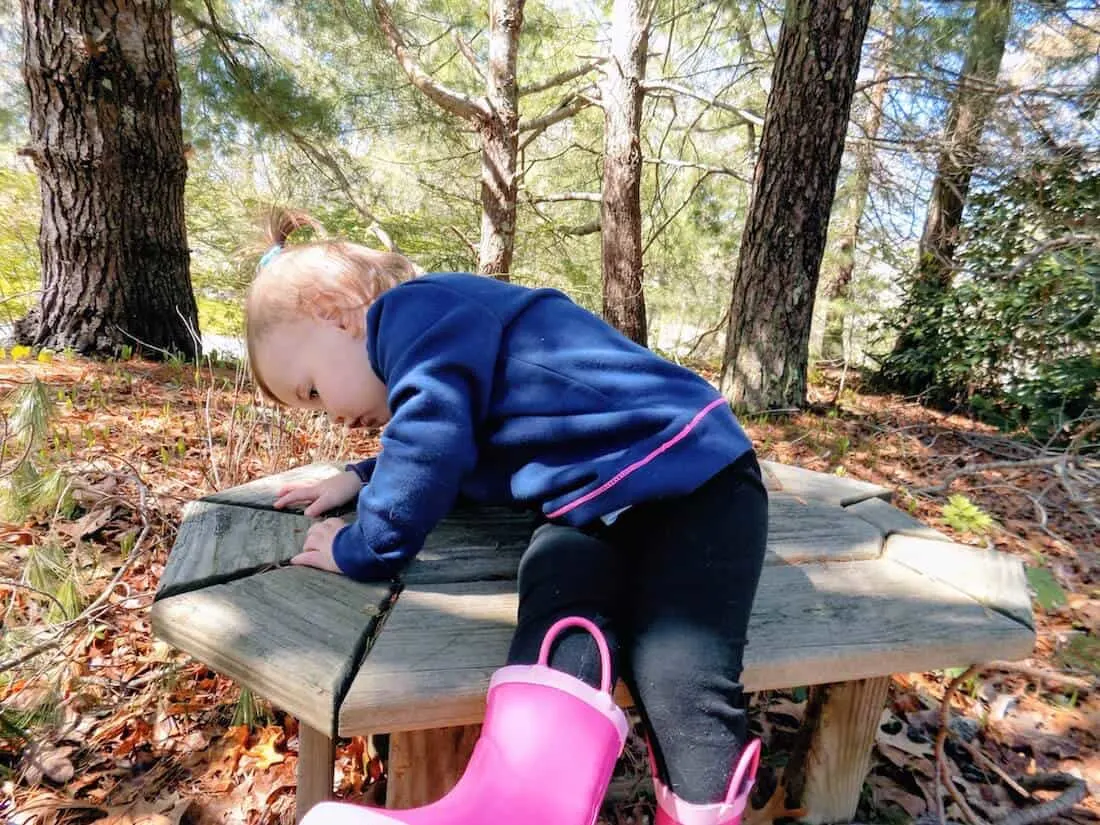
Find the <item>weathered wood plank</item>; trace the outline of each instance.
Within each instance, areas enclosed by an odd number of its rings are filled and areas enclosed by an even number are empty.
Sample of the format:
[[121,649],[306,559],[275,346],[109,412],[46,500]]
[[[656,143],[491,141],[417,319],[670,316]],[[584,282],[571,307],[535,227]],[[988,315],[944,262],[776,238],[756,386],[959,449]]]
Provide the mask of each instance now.
[[295,822],[299,823],[313,806],[332,797],[333,793],[335,758],[335,748],[330,729],[319,731],[300,721],[299,728],[299,755],[297,767],[297,780]]
[[160,581],[157,598],[161,599],[183,592],[213,585],[250,574],[270,565],[286,561],[299,552],[311,520],[301,515],[198,501],[185,505],[181,526]]
[[952,543],[900,535],[896,535],[886,539],[885,556],[895,562],[954,588],[968,595],[984,606],[1033,629],[1035,624],[1024,566],[1019,559],[1004,553]]
[[[1029,654],[1035,634],[1018,622],[988,611],[957,589],[889,560],[768,566],[763,573],[750,628],[743,680],[749,690],[854,680],[1002,658],[1013,659]],[[471,724],[481,720],[489,677],[504,663],[515,620],[517,601],[513,584],[507,581],[407,587],[387,619],[385,630],[353,682],[339,712],[338,730],[341,735]]]
[[527,546],[536,522],[534,514],[497,507],[477,507],[460,504],[430,533],[421,552],[400,578],[404,584],[426,584],[442,582],[497,580],[515,580],[520,557]]
[[333,732],[336,705],[358,664],[381,611],[390,602],[391,590],[388,585],[367,585],[310,568],[284,568],[159,600],[151,608],[154,634],[257,693],[320,732]]
[[[809,745],[803,770],[800,806],[808,811],[799,820],[811,824],[850,822],[854,818],[860,799],[863,784],[870,767],[873,746],[880,718],[887,699],[890,676],[814,687],[819,697],[811,696],[810,703],[822,702],[812,715]],[[791,789],[790,776],[786,775],[787,787]]]
[[[424,548],[402,577],[404,584],[455,583],[469,581],[514,580],[520,558],[527,546],[535,521],[531,516],[497,508],[488,508],[482,512],[458,509],[430,534]],[[769,511],[769,535],[767,564],[797,564],[814,561],[847,561],[877,558],[881,553],[884,535],[877,527],[837,506],[781,494],[771,496]]]
[[883,534],[877,527],[835,505],[780,493],[769,496],[769,523],[767,565],[780,563],[797,564],[818,561],[851,561],[877,558],[882,552]]
[[481,724],[465,726],[400,732],[391,736],[387,770],[386,807],[392,809],[405,809],[427,805],[440,799],[453,788],[462,775],[480,735]]
[[[278,490],[285,484],[298,481],[316,482],[342,472],[346,462],[318,462],[288,470],[284,472],[254,480],[243,485],[216,492],[204,498],[204,501],[249,507],[271,509]],[[286,508],[290,512],[301,512],[302,508]],[[350,510],[355,509],[352,501]]]
[[870,498],[891,499],[892,491],[878,485],[851,478],[837,476],[770,461],[760,461],[767,487],[774,492],[781,492],[809,499],[814,499],[841,506],[851,504]]
[[946,542],[952,541],[949,537],[928,526],[884,500],[877,498],[869,498],[844,507],[845,511],[866,520],[880,529],[884,536],[901,535]]

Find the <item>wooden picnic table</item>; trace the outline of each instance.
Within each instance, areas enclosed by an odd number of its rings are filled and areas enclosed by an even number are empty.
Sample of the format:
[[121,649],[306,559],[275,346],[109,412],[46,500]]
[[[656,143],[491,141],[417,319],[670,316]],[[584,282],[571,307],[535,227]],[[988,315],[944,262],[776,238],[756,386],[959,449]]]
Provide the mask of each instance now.
[[[363,584],[326,572],[284,564],[299,550],[311,520],[297,512],[274,510],[274,492],[290,479],[318,479],[341,470],[339,464],[315,464],[205,497],[187,505],[177,541],[163,575],[152,612],[154,633],[299,719],[298,816],[332,793],[334,737],[391,733],[386,804],[402,808],[436,799],[456,781],[476,739],[489,678],[505,659],[516,616],[516,569],[533,526],[532,515],[503,509],[460,506],[430,535],[424,549],[396,583]],[[1031,606],[1022,564],[1007,555],[955,543],[889,504],[890,491],[868,483],[762,461],[771,497],[768,554],[753,612],[743,678],[747,691],[825,684],[825,705],[813,737],[803,800],[814,822],[847,821],[855,813],[891,675],[1027,656],[1035,642]]]

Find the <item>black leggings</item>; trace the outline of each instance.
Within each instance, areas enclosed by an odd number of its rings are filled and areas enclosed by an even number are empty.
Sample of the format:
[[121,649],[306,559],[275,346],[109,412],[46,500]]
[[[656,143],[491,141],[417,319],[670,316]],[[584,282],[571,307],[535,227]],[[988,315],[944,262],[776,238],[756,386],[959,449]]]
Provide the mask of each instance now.
[[[584,615],[597,623],[606,635],[617,671],[627,683],[643,717],[660,779],[684,801],[700,804],[720,801],[727,791],[735,762],[747,740],[747,718],[742,706],[741,670],[748,622],[765,552],[767,525],[767,497],[755,457],[750,453],[732,464],[689,495],[634,505],[609,526],[601,523],[582,529],[547,522],[537,528],[519,566],[519,622],[509,655],[509,664],[535,662],[543,635],[554,621],[568,615]],[[551,651],[550,665],[597,685],[599,661],[595,645],[584,631],[566,631]]]

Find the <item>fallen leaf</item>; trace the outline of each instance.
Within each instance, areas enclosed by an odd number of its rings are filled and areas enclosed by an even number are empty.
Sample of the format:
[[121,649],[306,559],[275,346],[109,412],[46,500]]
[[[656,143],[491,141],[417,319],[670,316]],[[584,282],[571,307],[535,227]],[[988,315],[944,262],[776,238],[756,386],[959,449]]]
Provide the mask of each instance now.
[[744,817],[745,825],[770,825],[779,819],[791,818],[798,819],[807,815],[807,809],[803,808],[792,809],[787,807],[786,800],[786,789],[784,783],[780,782],[772,795],[761,809],[749,808]]
[[178,825],[194,802],[190,799],[180,799],[178,794],[173,793],[156,800],[148,800],[140,799],[129,805],[107,809],[107,817],[97,820],[100,825]]
[[280,753],[276,748],[284,739],[284,732],[280,726],[269,726],[262,729],[259,734],[259,740],[250,748],[244,751],[242,755],[242,762],[244,757],[248,757],[251,765],[260,770],[265,770],[271,766],[283,762],[286,758],[284,753]]
[[912,756],[924,758],[933,756],[934,750],[932,741],[914,741],[907,735],[908,725],[896,717],[888,707],[882,713],[876,735],[876,744],[889,746]]
[[70,746],[57,747],[43,742],[32,742],[23,753],[24,780],[31,785],[38,784],[44,777],[55,784],[63,784],[72,779],[75,774],[75,768],[69,756],[75,749]]
[[109,523],[115,512],[114,506],[109,506],[90,511],[73,523],[56,525],[58,531],[76,539],[86,538],[95,534]]

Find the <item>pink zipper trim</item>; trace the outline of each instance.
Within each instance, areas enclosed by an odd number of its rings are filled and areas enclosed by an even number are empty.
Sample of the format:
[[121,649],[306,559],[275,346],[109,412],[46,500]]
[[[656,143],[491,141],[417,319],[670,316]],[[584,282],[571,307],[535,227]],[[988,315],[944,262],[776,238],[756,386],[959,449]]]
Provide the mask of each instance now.
[[704,416],[717,407],[726,402],[724,398],[720,397],[709,404],[696,414],[690,422],[678,433],[670,439],[659,446],[646,456],[623,469],[612,478],[596,489],[570,503],[547,515],[547,518],[552,519],[559,517],[603,494],[633,473],[650,462],[688,436]]

